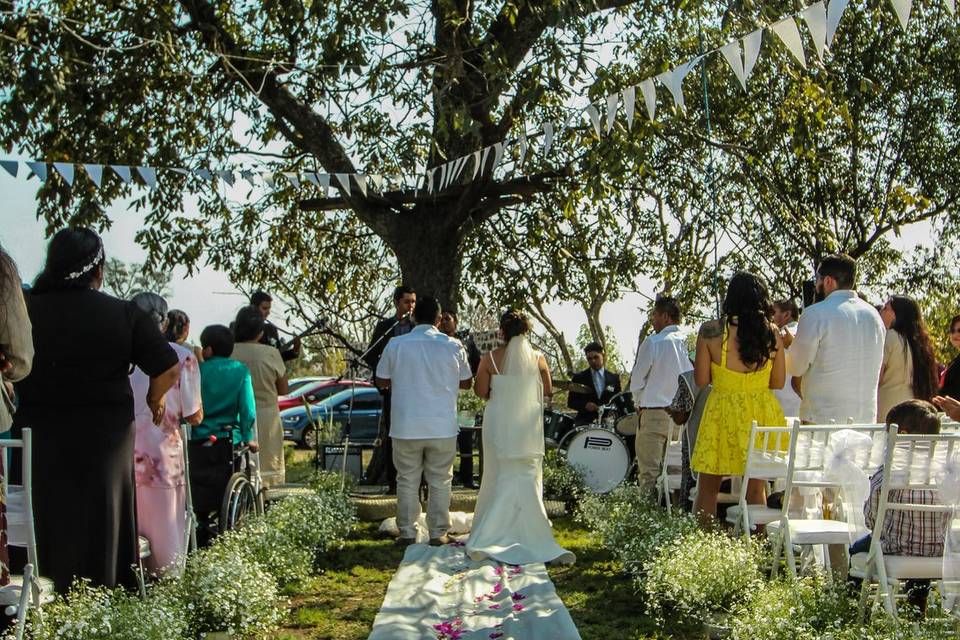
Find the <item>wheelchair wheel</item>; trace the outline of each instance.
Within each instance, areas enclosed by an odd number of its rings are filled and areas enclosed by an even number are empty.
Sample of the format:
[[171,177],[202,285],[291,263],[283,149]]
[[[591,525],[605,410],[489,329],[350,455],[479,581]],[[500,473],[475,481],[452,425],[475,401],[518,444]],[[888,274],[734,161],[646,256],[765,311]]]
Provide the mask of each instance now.
[[255,492],[253,486],[243,473],[234,473],[228,482],[221,507],[219,523],[221,532],[242,527],[245,520],[262,512],[262,499]]

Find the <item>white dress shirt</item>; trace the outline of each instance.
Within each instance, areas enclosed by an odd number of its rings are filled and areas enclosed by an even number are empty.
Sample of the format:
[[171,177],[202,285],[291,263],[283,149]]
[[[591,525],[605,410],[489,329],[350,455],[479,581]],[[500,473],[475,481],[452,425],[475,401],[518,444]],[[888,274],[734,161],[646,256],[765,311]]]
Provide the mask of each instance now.
[[390,436],[397,439],[426,439],[455,437],[458,433],[457,414],[457,402],[460,381],[471,379],[472,375],[465,350],[459,341],[440,332],[433,325],[419,324],[408,334],[394,337],[387,343],[376,370],[376,377],[391,380],[391,415]]
[[872,423],[876,421],[877,391],[883,353],[885,329],[879,313],[851,290],[835,290],[824,300],[807,308],[800,317],[795,338],[786,355],[787,375],[802,376],[800,418],[805,421],[824,425],[832,420],[842,424],[851,416],[856,423]]
[[[782,389],[773,389],[774,394],[782,408],[784,415],[789,418],[796,418],[800,416],[801,397],[794,391],[789,375]],[[785,329],[789,331],[792,335],[796,335],[798,323],[795,321],[785,325]],[[785,354],[789,354],[789,350],[785,350]]]
[[680,375],[693,369],[688,353],[685,337],[677,325],[669,325],[656,334],[647,337],[640,345],[630,379],[630,387],[636,408],[669,407],[676,393]]

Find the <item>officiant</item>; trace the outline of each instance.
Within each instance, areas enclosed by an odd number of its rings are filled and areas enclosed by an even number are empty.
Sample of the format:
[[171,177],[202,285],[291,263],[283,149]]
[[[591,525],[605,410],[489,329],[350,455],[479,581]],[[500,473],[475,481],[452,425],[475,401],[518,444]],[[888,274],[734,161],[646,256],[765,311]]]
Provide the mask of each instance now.
[[[602,345],[597,342],[590,342],[584,349],[588,368],[572,376],[571,381],[588,388],[590,392],[577,392],[571,391],[568,396],[568,407],[577,410],[575,425],[579,426],[600,420],[599,411],[600,407],[610,402],[612,398],[621,392],[621,382],[618,375],[605,369],[605,351]],[[620,415],[625,415],[628,411],[625,399],[622,395],[617,401],[617,408]]]

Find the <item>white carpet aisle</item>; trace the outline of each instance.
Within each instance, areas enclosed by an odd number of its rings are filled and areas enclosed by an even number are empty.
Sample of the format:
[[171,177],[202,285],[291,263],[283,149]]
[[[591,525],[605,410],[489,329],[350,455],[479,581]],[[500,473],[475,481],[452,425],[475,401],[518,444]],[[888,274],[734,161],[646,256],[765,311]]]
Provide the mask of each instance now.
[[422,543],[408,546],[399,568],[389,584],[383,605],[375,619],[369,640],[560,640],[579,640],[580,636],[567,610],[559,598],[543,564],[515,567],[488,561],[477,563],[468,559],[462,546],[431,547]]

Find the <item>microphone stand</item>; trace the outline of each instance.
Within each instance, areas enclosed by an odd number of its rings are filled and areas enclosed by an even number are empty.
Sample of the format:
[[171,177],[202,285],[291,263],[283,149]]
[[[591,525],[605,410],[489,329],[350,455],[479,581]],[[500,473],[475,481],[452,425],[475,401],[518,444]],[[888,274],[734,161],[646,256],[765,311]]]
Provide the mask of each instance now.
[[[394,329],[411,315],[410,311],[399,318],[376,340],[361,354],[348,360],[348,370],[350,377],[350,386],[351,390],[346,423],[342,440],[343,446],[341,491],[345,488],[346,467],[347,453],[349,448],[356,386],[355,382],[358,368],[358,361],[366,357],[386,338],[392,335]],[[374,384],[377,371],[373,370]]]

